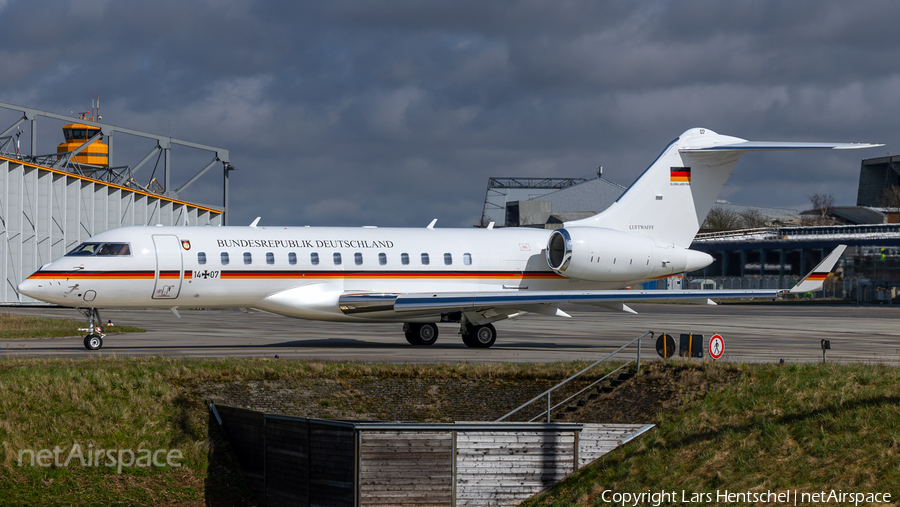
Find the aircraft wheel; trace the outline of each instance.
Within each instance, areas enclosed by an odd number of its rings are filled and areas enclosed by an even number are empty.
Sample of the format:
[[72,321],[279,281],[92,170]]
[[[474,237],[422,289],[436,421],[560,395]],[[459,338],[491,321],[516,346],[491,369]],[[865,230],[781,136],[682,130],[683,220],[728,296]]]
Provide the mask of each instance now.
[[409,344],[413,345],[417,345],[419,344],[417,340],[416,336],[412,329],[414,325],[413,324],[403,323],[403,331],[406,339]]
[[101,336],[96,334],[90,334],[84,337],[84,345],[86,349],[91,350],[99,350],[102,346],[103,342]]
[[432,323],[426,323],[424,324],[404,324],[404,330],[405,336],[408,342],[413,345],[422,345],[429,346],[435,343],[438,337],[438,329],[436,325]]
[[467,327],[468,332],[463,334],[462,338],[465,345],[472,348],[489,348],[496,342],[496,330],[492,324],[487,324],[482,326]]

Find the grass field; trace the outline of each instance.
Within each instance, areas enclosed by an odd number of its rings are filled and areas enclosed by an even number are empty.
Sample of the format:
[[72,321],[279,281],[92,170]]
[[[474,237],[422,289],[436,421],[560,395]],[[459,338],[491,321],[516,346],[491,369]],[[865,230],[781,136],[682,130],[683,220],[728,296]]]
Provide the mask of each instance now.
[[[402,378],[458,379],[462,383],[474,379],[561,379],[585,365],[580,362],[539,366],[514,364],[394,365],[346,363],[312,363],[280,360],[196,359],[149,358],[145,359],[102,358],[86,360],[46,359],[13,359],[0,362],[0,441],[4,442],[0,459],[0,505],[203,505],[207,504],[248,505],[254,504],[223,447],[225,443],[208,432],[209,415],[202,399],[186,395],[197,383],[272,382],[284,379],[312,379],[338,381],[355,378],[388,379]],[[19,451],[60,448],[63,462],[75,443],[84,449],[181,450],[180,467],[128,467],[118,474],[116,467],[84,466],[73,460],[69,466],[18,466]],[[348,409],[342,413],[350,418],[354,413]]]
[[[190,386],[299,379],[339,382],[344,379],[365,378],[376,381],[400,378],[457,379],[460,384],[513,378],[542,380],[563,378],[582,364],[503,364],[403,365],[307,362],[258,359],[16,359],[0,361],[0,505],[254,505],[223,440],[208,429],[209,415],[201,399],[191,395]],[[657,416],[658,428],[584,469],[529,505],[600,505],[602,490],[635,491],[664,488],[690,491],[792,489],[806,490],[889,491],[898,499],[900,480],[900,369],[863,365],[748,365],[677,363],[646,369],[648,377],[667,368],[687,368],[680,374],[696,377],[709,387],[708,394],[686,395]],[[137,467],[82,466],[74,461],[68,466],[18,466],[19,451],[60,448],[63,459],[75,443],[86,449],[179,449],[181,466]]]
[[703,368],[736,368],[741,372],[734,382],[715,386],[707,395],[688,404],[683,412],[659,415],[657,429],[574,474],[547,493],[526,503],[530,506],[604,505],[602,491],[637,493],[649,490],[697,493],[738,492],[762,492],[787,489],[801,493],[827,491],[890,493],[895,506],[900,495],[900,369],[869,365],[707,365]]
[[[86,321],[78,321],[65,319],[43,318],[0,313],[0,339],[41,338],[46,338],[83,335],[87,333],[78,329],[87,327]],[[107,334],[133,332],[144,332],[144,330],[128,326],[108,326],[103,329]]]

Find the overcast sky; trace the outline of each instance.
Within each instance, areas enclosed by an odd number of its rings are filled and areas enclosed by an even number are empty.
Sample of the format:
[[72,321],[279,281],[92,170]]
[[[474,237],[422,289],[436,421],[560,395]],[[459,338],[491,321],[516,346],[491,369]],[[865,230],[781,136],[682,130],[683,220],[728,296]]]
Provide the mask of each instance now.
[[[103,122],[226,148],[237,171],[231,175],[231,225],[248,223],[261,214],[261,224],[423,226],[436,217],[440,226],[470,226],[480,219],[487,181],[490,176],[591,177],[602,164],[605,177],[627,187],[669,142],[691,126],[754,140],[883,142],[885,147],[862,151],[748,155],[742,159],[721,197],[742,204],[805,208],[812,192],[833,193],[839,205],[855,205],[860,160],[894,152],[900,126],[900,38],[895,36],[900,4],[894,1],[607,1],[340,1],[60,1],[0,0],[0,101],[66,114],[89,110],[92,91],[101,93]],[[212,171],[188,191],[193,200],[221,204],[221,170]],[[175,154],[174,186],[190,178],[209,158]],[[41,120],[39,138],[54,152],[61,124]],[[152,145],[132,149],[123,141],[122,155],[135,151],[134,160],[123,160],[116,137],[116,162],[136,164]],[[16,119],[5,112],[0,118],[0,132]]]

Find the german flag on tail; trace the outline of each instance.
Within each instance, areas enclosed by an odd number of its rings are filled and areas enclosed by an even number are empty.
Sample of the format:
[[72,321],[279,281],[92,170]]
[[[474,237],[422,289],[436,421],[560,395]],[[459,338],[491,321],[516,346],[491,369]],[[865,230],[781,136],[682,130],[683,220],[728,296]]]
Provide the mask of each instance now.
[[691,167],[670,167],[670,183],[691,183]]

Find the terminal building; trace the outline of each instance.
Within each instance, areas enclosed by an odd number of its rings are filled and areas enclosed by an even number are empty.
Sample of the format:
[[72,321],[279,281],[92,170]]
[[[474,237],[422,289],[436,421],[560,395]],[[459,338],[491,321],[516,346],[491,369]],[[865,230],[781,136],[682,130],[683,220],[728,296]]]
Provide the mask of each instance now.
[[[900,157],[883,157],[863,160],[861,164],[857,206],[830,207],[826,210],[800,210],[739,205],[719,200],[713,208],[739,216],[753,216],[762,221],[757,226],[716,232],[700,231],[690,248],[708,253],[715,259],[711,266],[676,279],[647,283],[644,288],[789,289],[840,243],[849,247],[825,285],[824,296],[871,302],[900,303],[900,206],[886,206],[885,196],[900,185]],[[558,229],[563,223],[593,215],[605,210],[625,191],[625,187],[605,179],[600,171],[597,178],[567,178],[546,179],[522,178],[490,178],[481,226],[494,222],[499,226]],[[515,193],[504,189],[509,182],[516,182]],[[529,184],[540,184],[540,188],[530,188]]]
[[[230,164],[228,150],[100,123],[99,108],[75,118],[15,105],[0,103],[0,108],[17,112],[21,115],[13,125],[0,132],[0,234],[4,238],[0,243],[0,304],[42,304],[16,292],[19,282],[45,264],[61,256],[92,236],[111,228],[135,225],[223,225],[226,216],[228,172],[234,169]],[[188,202],[180,193],[215,165],[223,166],[225,178],[222,206]],[[212,162],[177,187],[171,183],[171,148],[174,144],[212,153]],[[151,150],[142,160],[130,165],[114,165],[113,140],[123,134],[151,140]],[[56,151],[46,154],[38,153],[37,119],[64,122]],[[142,180],[136,175],[137,171],[155,159],[157,168]],[[30,151],[21,147],[23,134],[31,146]]]

